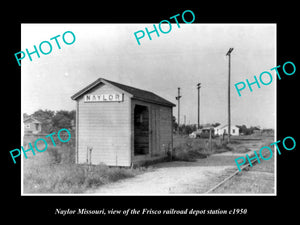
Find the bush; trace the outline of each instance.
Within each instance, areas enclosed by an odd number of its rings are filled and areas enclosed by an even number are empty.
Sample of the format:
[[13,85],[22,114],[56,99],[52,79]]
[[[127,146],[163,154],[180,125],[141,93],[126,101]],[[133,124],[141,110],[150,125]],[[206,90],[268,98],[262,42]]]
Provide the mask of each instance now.
[[187,137],[182,137],[178,136],[174,139],[178,141],[174,141],[174,145],[172,158],[173,160],[184,161],[196,161],[197,158],[202,158],[207,157],[207,153],[204,153],[205,144],[202,140],[198,139],[191,139]]
[[212,146],[210,151],[210,148],[208,139],[203,139],[199,138],[197,139],[189,138],[188,136],[174,135],[173,159],[173,160],[188,161],[196,161],[198,157],[199,158],[205,158],[214,153],[219,153],[233,150],[232,147],[227,144],[228,143],[223,142],[219,139],[213,139],[212,142]]
[[51,162],[54,163],[75,163],[75,148],[67,145],[63,145],[61,146],[49,146],[46,152],[50,158]]
[[193,162],[197,160],[199,158],[205,158],[209,155],[205,153],[200,153],[199,151],[193,150],[182,150],[184,151],[179,151],[175,152],[172,159],[175,161],[186,161]]
[[233,149],[231,146],[230,147],[228,143],[222,142],[224,143],[219,143],[219,144],[215,142],[212,142],[212,148],[215,149],[215,152],[218,153],[229,151],[233,151]]

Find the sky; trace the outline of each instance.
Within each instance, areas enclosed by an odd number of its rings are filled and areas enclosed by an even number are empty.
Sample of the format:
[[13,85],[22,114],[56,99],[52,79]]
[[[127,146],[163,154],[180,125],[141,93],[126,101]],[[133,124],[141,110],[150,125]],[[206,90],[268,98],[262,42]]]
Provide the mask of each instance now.
[[[52,52],[47,55],[40,54],[40,58],[35,54],[31,55],[32,61],[26,56],[21,62],[21,104],[22,113],[31,114],[38,109],[61,110],[75,110],[75,103],[70,97],[100,77],[123,84],[150,91],[176,104],[177,88],[181,87],[180,118],[181,124],[186,116],[186,124],[197,124],[197,83],[201,82],[200,97],[200,124],[220,122],[222,124],[227,124],[228,60],[227,52],[230,47],[235,48],[231,54],[231,123],[235,125],[259,126],[263,128],[275,128],[276,110],[276,77],[275,72],[269,70],[276,66],[276,24],[185,24],[181,21],[180,28],[172,22],[172,30],[167,34],[160,33],[159,38],[155,33],[151,33],[152,41],[146,36],[140,40],[141,46],[137,43],[134,33],[140,30],[153,29],[153,24],[46,24],[21,24],[21,51],[34,51],[34,45],[38,47],[41,42],[48,41],[52,44]],[[254,81],[254,74],[258,77],[262,71],[269,71],[273,76],[273,82],[269,85],[261,85],[260,89],[253,85],[253,93],[247,88],[241,92],[242,96],[238,96],[234,84],[245,80]],[[71,31],[75,34],[76,40],[72,45],[66,45],[62,39],[62,35],[67,31]],[[49,40],[57,35],[61,49],[58,49],[55,40]],[[177,107],[173,107],[173,114],[177,119]],[[66,41],[72,41],[71,36],[66,34]],[[43,49],[47,52],[47,44],[43,44]],[[268,77],[262,78],[267,83]]]

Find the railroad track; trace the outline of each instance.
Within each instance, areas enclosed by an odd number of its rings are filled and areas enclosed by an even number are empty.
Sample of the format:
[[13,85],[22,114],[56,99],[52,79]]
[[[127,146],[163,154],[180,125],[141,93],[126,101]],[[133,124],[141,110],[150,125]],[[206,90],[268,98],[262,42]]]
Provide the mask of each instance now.
[[[204,194],[208,194],[212,192],[224,184],[232,178],[238,174],[241,174],[245,169],[250,167],[250,165],[248,161],[247,162],[244,166],[241,167],[241,171],[237,170],[239,169],[234,169],[232,173],[229,175],[224,175],[220,177],[221,181],[217,184],[204,193]],[[251,161],[251,162],[253,166],[257,164],[257,159],[255,158],[256,159]],[[249,155],[250,159],[251,158],[255,155],[253,154],[254,155]],[[264,154],[263,157],[267,157],[268,154]]]

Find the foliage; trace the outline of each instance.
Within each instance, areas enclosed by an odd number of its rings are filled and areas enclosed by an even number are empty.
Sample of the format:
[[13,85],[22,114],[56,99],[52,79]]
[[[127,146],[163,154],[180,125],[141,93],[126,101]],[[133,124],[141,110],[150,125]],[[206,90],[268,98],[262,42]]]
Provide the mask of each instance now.
[[52,123],[53,127],[55,130],[59,130],[63,128],[70,129],[72,128],[72,120],[75,121],[76,113],[76,111],[75,110],[69,111],[63,110],[59,110],[61,111],[57,111],[52,119]]
[[239,127],[239,132],[245,135],[250,135],[254,133],[254,130],[260,130],[260,128],[256,126],[252,126],[249,128],[246,127],[246,125],[237,125],[238,129]]
[[27,118],[31,116],[32,117],[42,122],[42,133],[49,133],[56,132],[61,129],[64,128],[71,130],[71,129],[75,123],[76,115],[76,111],[74,110],[70,111],[64,110],[55,111],[49,110],[44,110],[40,109],[36,111],[33,114],[29,115],[26,113],[23,114],[23,118]]
[[[176,118],[174,115],[172,119],[173,125],[173,130],[174,132],[178,132],[178,129],[179,129],[179,133],[182,135],[188,135],[197,130],[197,124],[187,124],[189,125],[184,124],[180,124],[179,128],[178,127],[178,122],[177,124]],[[221,124],[217,122],[212,124],[211,125],[211,126],[216,127],[220,125]],[[203,125],[200,125],[199,129],[203,128]]]
[[213,139],[212,142],[212,148],[210,149],[209,143],[207,139],[196,138],[198,139],[190,138],[185,135],[174,135],[173,152],[173,160],[178,161],[195,161],[199,158],[205,158],[209,156],[211,154],[219,153],[229,151],[233,150],[232,149],[228,144],[223,142],[219,139]]
[[216,127],[220,125],[222,125],[218,122],[211,124],[211,126]]
[[[53,146],[53,143],[49,141],[47,150],[44,152],[36,152],[36,155],[29,156],[28,159],[24,160],[23,171],[24,193],[83,193],[90,188],[95,188],[101,185],[117,181],[128,177],[132,177],[143,172],[140,168],[133,169],[129,168],[111,168],[103,164],[97,165],[75,164],[75,131],[71,129],[71,137],[70,141],[63,143],[59,141],[57,135],[53,135],[53,139],[56,146]],[[25,136],[24,143],[32,142],[29,136]],[[42,143],[38,143],[38,148],[43,150],[44,144]]]
[[173,125],[173,129],[174,133],[176,130],[178,133],[178,129],[179,127],[179,133],[183,135],[187,135],[191,133],[197,129],[197,128],[196,124],[187,125],[183,124],[182,124],[178,127],[178,123],[176,122],[176,118],[174,115],[172,118]]
[[183,124],[184,125],[180,125],[179,130],[180,134],[185,135],[187,135],[191,133],[197,129],[197,128],[196,124],[191,125],[187,125]]
[[95,188],[101,185],[113,182],[122,179],[135,176],[135,175],[140,173],[140,171],[128,168],[110,168],[105,165],[98,165],[90,166],[86,165],[70,164],[46,164],[42,165],[37,165],[26,168],[24,172],[24,193],[83,193],[89,188]]
[[45,110],[39,109],[39,110],[35,112],[30,116],[42,122],[42,132],[45,133],[49,133],[53,132],[52,118],[54,117],[55,112],[51,110]]

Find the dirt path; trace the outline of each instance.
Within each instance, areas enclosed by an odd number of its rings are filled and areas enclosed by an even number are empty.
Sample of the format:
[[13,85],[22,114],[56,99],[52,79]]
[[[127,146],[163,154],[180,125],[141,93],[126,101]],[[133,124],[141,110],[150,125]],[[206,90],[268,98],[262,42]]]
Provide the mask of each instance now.
[[237,168],[234,159],[242,155],[246,155],[240,153],[234,154],[230,152],[226,152],[224,153],[216,154],[204,159],[199,159],[195,162],[184,162],[178,161],[161,163],[154,165],[152,170],[139,175],[135,177],[126,179],[111,184],[100,186],[102,187],[92,190],[90,190],[86,193],[103,194],[138,195],[151,194],[155,195],[160,194],[160,195],[171,194],[196,194],[204,193],[230,173]]

